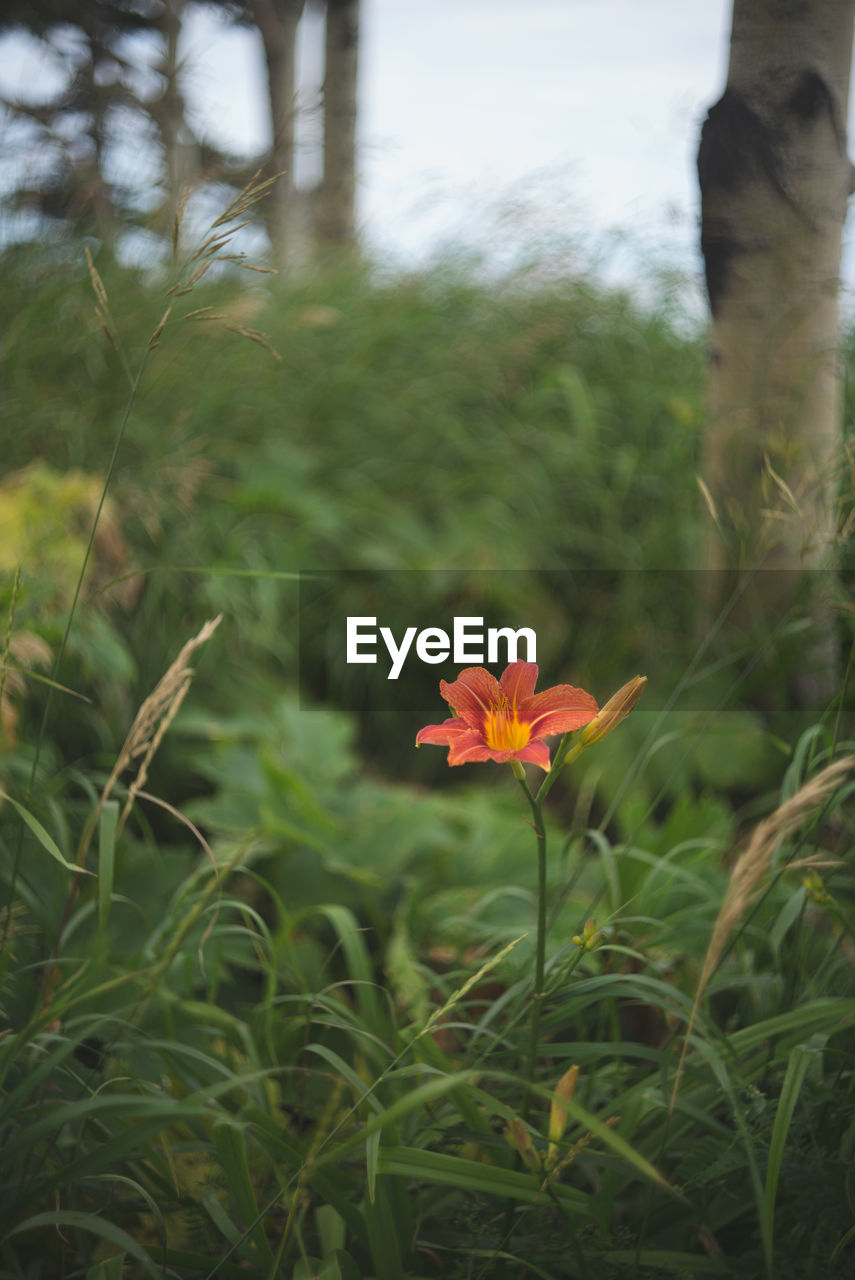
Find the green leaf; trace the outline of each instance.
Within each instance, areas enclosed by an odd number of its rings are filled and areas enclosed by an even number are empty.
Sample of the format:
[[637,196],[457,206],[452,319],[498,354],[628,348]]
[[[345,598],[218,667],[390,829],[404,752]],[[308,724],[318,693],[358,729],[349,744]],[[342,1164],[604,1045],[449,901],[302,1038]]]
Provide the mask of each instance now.
[[322,1260],[318,1260],[307,1256],[304,1260],[299,1258],[292,1273],[292,1280],[342,1280],[342,1272],[337,1260],[333,1255]]
[[773,1244],[774,1221],[776,1193],[785,1151],[787,1135],[800,1090],[808,1067],[817,1051],[804,1045],[798,1045],[791,1052],[778,1103],[769,1149],[765,1186],[764,1214],[765,1228],[771,1251]]
[[238,1249],[242,1244],[244,1237],[237,1226],[228,1215],[214,1192],[209,1192],[202,1196],[199,1201],[224,1239],[231,1245],[233,1250]]
[[371,1258],[378,1280],[399,1280],[405,1273],[399,1236],[404,1234],[405,1228],[393,1211],[388,1179],[380,1178],[377,1182],[374,1199],[363,1206]]
[[806,897],[806,889],[802,884],[791,895],[781,910],[769,934],[769,940],[777,958],[780,953],[781,945],[785,936],[803,910]]
[[697,1275],[727,1275],[732,1270],[726,1260],[669,1250],[646,1250],[639,1253],[635,1249],[607,1251],[603,1256],[607,1261],[633,1268],[655,1268],[659,1270],[673,1271],[679,1278]]
[[5,798],[16,810],[33,833],[40,844],[53,858],[69,871],[78,874],[93,874],[87,870],[67,861],[50,835],[38,820],[26,809],[6,793],[0,792],[0,799]]
[[239,1212],[245,1224],[250,1224],[249,1233],[267,1267],[273,1266],[274,1256],[263,1227],[249,1169],[243,1127],[234,1121],[222,1119],[215,1122],[213,1128],[213,1136],[222,1167]]
[[855,999],[841,997],[833,999],[819,999],[729,1034],[727,1040],[729,1046],[736,1054],[741,1054],[772,1038],[792,1032],[802,1035],[823,1029],[832,1030],[835,1024],[841,1025],[844,1021],[855,1016]]
[[617,1132],[573,1100],[556,1099],[563,1109],[585,1129],[591,1132],[634,1168],[640,1175],[680,1198],[680,1193],[637,1151]]
[[99,1262],[87,1270],[86,1280],[122,1280],[124,1264],[126,1253],[117,1254],[106,1260]]
[[123,1249],[142,1265],[146,1272],[156,1280],[162,1280],[163,1273],[161,1267],[155,1265],[147,1251],[143,1248],[124,1231],[109,1221],[95,1214],[71,1210],[60,1210],[40,1213],[17,1225],[9,1231],[6,1238],[43,1227],[70,1227],[100,1236]]
[[377,1179],[381,1134],[379,1128],[367,1138],[366,1145],[366,1160],[367,1186],[369,1201],[373,1205],[376,1199],[376,1183]]
[[318,908],[318,913],[326,918],[336,931],[344,954],[358,1007],[369,1031],[382,1038],[388,1033],[387,1020],[383,1013],[370,957],[364,940],[362,928],[350,910],[337,905],[326,905]]
[[379,1113],[382,1109],[382,1105],[374,1095],[372,1085],[366,1084],[354,1070],[333,1050],[322,1044],[312,1043],[304,1047],[306,1052],[312,1052],[324,1059],[350,1084],[357,1102],[365,1100]]
[[335,1254],[337,1250],[344,1249],[346,1238],[346,1226],[343,1218],[328,1204],[322,1204],[315,1210],[315,1218],[319,1240],[324,1258]]
[[113,890],[115,858],[115,844],[119,813],[118,801],[109,798],[103,805],[99,818],[98,910],[99,932],[103,932],[109,912]]
[[532,1174],[463,1158],[458,1156],[416,1148],[399,1146],[382,1148],[379,1155],[379,1169],[382,1174],[389,1174],[453,1186],[461,1189],[532,1204],[549,1204],[556,1198],[565,1210],[585,1215],[590,1215],[591,1198],[579,1191],[553,1182],[548,1192],[543,1187],[543,1180]]
[[310,1168],[321,1168],[330,1163],[339,1162],[345,1153],[358,1147],[373,1133],[400,1120],[446,1094],[468,1086],[477,1076],[476,1071],[464,1070],[451,1075],[432,1079],[412,1090],[381,1112],[373,1116],[363,1128],[352,1133],[340,1143],[332,1147],[318,1157]]

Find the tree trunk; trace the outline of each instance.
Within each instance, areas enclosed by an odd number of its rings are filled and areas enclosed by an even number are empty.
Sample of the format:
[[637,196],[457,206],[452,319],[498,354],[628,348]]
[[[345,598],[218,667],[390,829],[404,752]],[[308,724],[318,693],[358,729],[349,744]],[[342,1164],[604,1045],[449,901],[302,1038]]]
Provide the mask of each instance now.
[[273,259],[281,269],[288,266],[289,227],[295,208],[294,161],[296,106],[296,44],[297,28],[306,0],[249,0],[253,19],[262,39],[267,70],[271,136],[269,174],[280,174],[265,204]]
[[109,95],[99,81],[99,70],[104,62],[108,62],[110,53],[94,27],[86,29],[88,57],[77,73],[77,87],[83,102],[90,104],[92,154],[90,160],[84,162],[79,172],[77,190],[78,214],[85,222],[87,213],[91,213],[93,228],[111,254],[115,253],[120,227],[119,211],[113,198],[112,189],[106,175],[109,144],[110,104]]
[[325,53],[323,181],[320,196],[318,235],[324,244],[348,250],[355,246],[355,172],[359,19],[359,0],[327,0]]
[[707,546],[708,568],[810,569],[830,564],[835,535],[835,471],[840,445],[841,392],[837,356],[839,330],[838,287],[842,234],[852,174],[845,143],[855,0],[734,0],[728,79],[723,97],[708,111],[697,158],[703,207],[701,237],[712,317],[708,387],[710,420],[704,450],[703,475],[718,527]]
[[168,234],[172,233],[175,218],[180,208],[184,189],[190,187],[200,174],[200,161],[198,145],[186,123],[186,106],[180,80],[179,43],[187,0],[166,0],[161,19],[164,43],[164,53],[160,69],[164,82],[164,90],[159,100],[149,108],[161,138],[165,162],[166,197],[160,217],[164,220]]

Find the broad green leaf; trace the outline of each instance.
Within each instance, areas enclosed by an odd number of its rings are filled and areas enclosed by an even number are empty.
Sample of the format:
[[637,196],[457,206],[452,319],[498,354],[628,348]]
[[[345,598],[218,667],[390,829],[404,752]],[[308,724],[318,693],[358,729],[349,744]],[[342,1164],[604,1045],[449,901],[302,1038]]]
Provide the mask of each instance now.
[[343,1218],[328,1204],[322,1204],[315,1210],[315,1219],[323,1256],[325,1258],[344,1248],[346,1240],[346,1225]]

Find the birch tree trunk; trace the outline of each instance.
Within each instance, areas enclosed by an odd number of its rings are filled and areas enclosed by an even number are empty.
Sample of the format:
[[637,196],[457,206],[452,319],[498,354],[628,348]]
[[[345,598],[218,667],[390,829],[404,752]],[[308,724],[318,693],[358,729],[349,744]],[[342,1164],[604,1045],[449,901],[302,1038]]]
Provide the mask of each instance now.
[[702,205],[701,241],[712,316],[708,389],[710,419],[701,473],[719,526],[707,546],[707,566],[802,570],[830,563],[835,533],[835,470],[840,442],[841,390],[837,361],[839,327],[838,286],[842,236],[852,172],[846,149],[846,128],[855,0],[734,0],[728,77],[724,96],[710,109],[702,131],[698,160]]
[[325,54],[323,179],[321,188],[318,227],[319,238],[325,245],[351,249],[355,244],[355,171],[359,18],[359,0],[327,0]]

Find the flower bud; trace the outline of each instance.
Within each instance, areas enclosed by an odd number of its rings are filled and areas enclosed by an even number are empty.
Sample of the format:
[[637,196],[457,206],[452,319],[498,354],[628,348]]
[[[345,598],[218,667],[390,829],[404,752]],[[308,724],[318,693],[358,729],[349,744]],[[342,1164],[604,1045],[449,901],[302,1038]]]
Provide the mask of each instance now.
[[513,1117],[504,1131],[504,1135],[509,1144],[516,1149],[526,1166],[533,1171],[540,1171],[540,1159],[529,1132],[523,1121],[517,1117]]
[[555,1089],[555,1094],[550,1106],[549,1124],[548,1129],[549,1144],[547,1154],[547,1165],[551,1167],[558,1152],[558,1143],[562,1137],[566,1128],[568,1117],[568,1113],[558,1100],[562,1099],[568,1102],[572,1100],[576,1087],[580,1070],[578,1065],[573,1065],[560,1079]]
[[635,676],[613,695],[592,720],[582,729],[578,741],[579,747],[587,747],[599,741],[614,729],[634,708],[640,697],[647,680],[647,676]]
[[595,918],[588,918],[585,923],[582,935],[574,935],[572,940],[582,951],[590,951],[595,949],[605,940],[605,931],[597,929]]
[[825,887],[819,874],[814,871],[805,875],[803,881],[807,898],[814,903],[821,906],[831,906],[834,900]]

